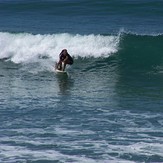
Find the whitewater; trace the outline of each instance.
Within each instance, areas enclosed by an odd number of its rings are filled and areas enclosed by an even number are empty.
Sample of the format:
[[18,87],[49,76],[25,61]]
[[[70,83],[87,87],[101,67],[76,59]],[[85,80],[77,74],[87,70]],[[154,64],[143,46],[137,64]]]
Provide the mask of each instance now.
[[58,59],[58,55],[62,49],[66,48],[72,56],[76,58],[79,57],[83,57],[81,58],[88,57],[107,57],[113,53],[116,53],[118,49],[118,44],[120,39],[119,37],[121,36],[114,36],[90,35],[80,35],[78,34],[74,35],[66,33],[60,34],[46,35],[42,35],[40,34],[34,35],[26,33],[15,34],[7,33],[2,33],[1,31],[0,36],[0,48],[1,52],[0,57],[1,59],[5,58],[9,58],[12,62],[17,63],[35,62],[41,57],[49,57],[53,59],[51,60],[57,61]]

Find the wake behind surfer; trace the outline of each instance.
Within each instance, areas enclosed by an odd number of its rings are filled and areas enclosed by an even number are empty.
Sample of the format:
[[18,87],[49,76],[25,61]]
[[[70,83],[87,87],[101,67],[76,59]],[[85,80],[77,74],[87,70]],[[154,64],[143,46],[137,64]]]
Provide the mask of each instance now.
[[[56,66],[57,69],[62,71],[66,71],[65,70],[67,64],[72,65],[73,63],[73,58],[68,54],[67,49],[63,49],[59,55],[59,61]],[[63,66],[62,64],[63,62]]]

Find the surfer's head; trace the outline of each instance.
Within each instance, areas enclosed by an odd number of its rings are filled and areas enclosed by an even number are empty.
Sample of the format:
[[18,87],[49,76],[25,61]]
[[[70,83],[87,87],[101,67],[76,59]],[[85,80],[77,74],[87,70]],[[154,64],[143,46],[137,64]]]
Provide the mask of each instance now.
[[61,53],[65,55],[67,54],[67,49],[63,49]]
[[67,49],[63,49],[62,52],[67,52]]

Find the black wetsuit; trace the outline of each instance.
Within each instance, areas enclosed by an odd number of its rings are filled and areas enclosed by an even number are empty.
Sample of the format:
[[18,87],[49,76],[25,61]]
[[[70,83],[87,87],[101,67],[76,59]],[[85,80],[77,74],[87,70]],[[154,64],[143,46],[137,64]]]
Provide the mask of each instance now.
[[66,58],[67,55],[68,57],[68,64],[72,65],[73,63],[73,59],[67,52],[66,56],[61,52],[59,58],[60,56],[60,60],[62,61]]

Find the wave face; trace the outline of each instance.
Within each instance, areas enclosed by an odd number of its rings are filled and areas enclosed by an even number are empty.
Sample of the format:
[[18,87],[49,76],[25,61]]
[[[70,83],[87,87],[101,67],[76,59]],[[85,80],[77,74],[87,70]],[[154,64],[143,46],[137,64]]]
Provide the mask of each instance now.
[[125,68],[131,69],[129,68],[138,69],[145,69],[151,67],[156,67],[160,65],[162,65],[163,61],[163,53],[162,55],[163,48],[162,44],[163,40],[163,35],[144,35],[128,34],[124,34],[121,39],[120,48],[120,49],[118,53],[122,64],[126,66],[122,67]]

